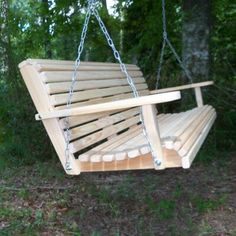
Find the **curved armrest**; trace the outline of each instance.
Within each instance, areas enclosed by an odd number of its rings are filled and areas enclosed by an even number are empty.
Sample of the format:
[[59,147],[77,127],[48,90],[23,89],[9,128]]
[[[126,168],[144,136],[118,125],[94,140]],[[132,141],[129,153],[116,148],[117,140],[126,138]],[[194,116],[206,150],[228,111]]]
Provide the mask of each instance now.
[[175,92],[164,93],[160,94],[144,96],[133,98],[126,99],[104,103],[79,107],[75,108],[71,108],[62,110],[47,112],[35,115],[36,120],[46,119],[57,118],[80,115],[96,113],[115,110],[136,107],[151,104],[155,104],[173,101],[181,98],[180,92],[179,91],[175,91]]

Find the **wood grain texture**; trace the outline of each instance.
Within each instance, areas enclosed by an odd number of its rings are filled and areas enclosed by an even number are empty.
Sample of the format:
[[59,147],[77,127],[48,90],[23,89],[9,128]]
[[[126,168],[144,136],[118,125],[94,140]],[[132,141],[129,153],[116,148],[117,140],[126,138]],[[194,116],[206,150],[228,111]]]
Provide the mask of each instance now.
[[73,116],[103,112],[122,109],[126,109],[139,106],[168,102],[180,99],[180,93],[177,91],[168,93],[145,96],[144,96],[133,98],[125,99],[118,101],[103,103],[75,108],[73,108],[62,110],[55,111],[44,113],[42,113],[38,116],[36,116],[36,119],[47,119],[64,117],[69,116]]
[[[78,72],[78,81],[75,85],[75,89],[70,110],[65,108],[68,96],[67,92],[70,87],[74,64],[74,61],[65,61],[34,59],[29,59],[18,65],[38,112],[44,118],[43,123],[64,168],[65,164],[65,117],[69,115],[70,137],[70,158],[72,169],[68,174],[78,174],[82,172],[139,169],[158,169],[178,167],[189,168],[208,133],[216,117],[215,111],[211,106],[203,105],[200,87],[214,84],[210,81],[158,90],[149,92],[141,71],[137,66],[128,64],[127,68],[142,98],[134,98],[126,79],[118,64],[112,63],[82,62]],[[175,100],[180,98],[180,93],[175,91],[190,88],[195,89],[198,107],[188,111],[172,114],[157,114],[156,108],[151,104],[161,103]],[[141,106],[143,106],[144,120],[149,139],[157,156],[162,159],[162,166],[158,168],[153,166],[153,160],[147,140],[143,134],[139,115]]]
[[206,81],[204,82],[196,83],[185,85],[173,87],[166,88],[162,89],[154,90],[150,91],[150,94],[153,94],[162,93],[174,91],[183,90],[194,88],[208,86],[212,85],[215,83],[212,81]]

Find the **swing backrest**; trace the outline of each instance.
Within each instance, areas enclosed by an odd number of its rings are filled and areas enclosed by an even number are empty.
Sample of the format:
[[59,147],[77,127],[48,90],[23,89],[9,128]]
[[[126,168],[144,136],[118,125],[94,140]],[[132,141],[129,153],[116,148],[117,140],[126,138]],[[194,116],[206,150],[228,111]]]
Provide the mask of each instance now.
[[[34,59],[28,59],[19,65],[22,74],[35,105],[38,112],[45,112],[55,110],[65,109],[68,97],[68,93],[71,83],[71,79],[74,68],[74,62],[70,61],[63,61]],[[119,65],[114,63],[106,63],[82,62],[79,68],[78,78],[78,82],[75,84],[71,107],[77,107],[91,104],[95,104],[123,99],[133,97],[131,89],[127,82],[125,76],[121,71]],[[133,108],[133,109],[89,115],[77,116],[69,119],[71,135],[70,151],[77,154],[82,153],[90,148],[100,144],[121,133],[128,131],[129,128],[139,125],[139,108]],[[134,82],[137,89],[141,95],[148,95],[149,91],[147,85],[139,68],[135,65],[128,64],[127,69]],[[65,127],[63,119],[58,120],[63,134]]]

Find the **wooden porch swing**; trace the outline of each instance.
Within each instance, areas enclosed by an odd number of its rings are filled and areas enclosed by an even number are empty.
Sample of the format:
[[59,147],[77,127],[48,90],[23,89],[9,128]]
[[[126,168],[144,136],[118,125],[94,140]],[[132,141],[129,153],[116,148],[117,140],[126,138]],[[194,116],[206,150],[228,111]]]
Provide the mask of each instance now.
[[[36,119],[42,121],[65,170],[69,174],[76,175],[82,172],[142,169],[160,169],[176,167],[189,168],[192,162],[205,139],[216,117],[216,112],[212,106],[203,104],[201,92],[201,87],[214,84],[210,81],[175,87],[149,91],[140,69],[135,65],[124,65],[95,7],[94,1],[89,1],[86,17],[76,62],[68,61],[33,59],[29,59],[19,64],[21,73],[38,112]],[[80,58],[83,48],[83,43],[86,36],[88,23],[91,15],[96,17],[119,64],[114,63],[80,62]],[[167,114],[157,114],[155,104],[173,101],[180,99],[180,90],[191,88],[195,90],[197,105],[194,109],[179,113]]]

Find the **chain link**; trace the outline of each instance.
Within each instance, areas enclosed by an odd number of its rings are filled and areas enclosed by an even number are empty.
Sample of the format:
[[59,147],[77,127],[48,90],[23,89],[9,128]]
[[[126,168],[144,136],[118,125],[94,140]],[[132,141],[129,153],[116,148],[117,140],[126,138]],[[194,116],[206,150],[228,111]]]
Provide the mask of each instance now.
[[[75,61],[74,70],[72,76],[71,83],[68,95],[66,107],[69,109],[71,105],[72,101],[73,91],[74,93],[74,87],[77,80],[78,74],[78,69],[81,63],[80,58],[83,51],[85,38],[86,38],[88,26],[91,15],[93,1],[90,0],[91,3],[89,5],[86,14],[85,20],[84,22],[80,40],[80,44],[79,44],[77,52],[78,53],[77,57]],[[65,138],[66,142],[65,155],[66,159],[65,168],[66,170],[70,170],[72,169],[70,161],[70,149],[69,151],[70,138],[71,136],[69,128],[70,128],[69,121],[69,117],[66,117],[64,120],[65,132]]]
[[[84,43],[87,33],[88,26],[91,15],[94,15],[97,20],[102,31],[106,39],[108,44],[111,48],[113,52],[115,59],[119,62],[121,71],[125,74],[127,81],[131,88],[134,97],[139,97],[139,94],[132,79],[128,73],[127,69],[120,56],[120,54],[116,48],[113,41],[108,32],[96,8],[97,0],[88,0],[88,6],[81,36],[80,43],[78,49],[78,55],[76,59],[70,87],[66,107],[70,108],[72,102],[72,98],[74,90],[74,86],[77,80],[78,74],[78,69],[80,65],[80,58],[83,51]],[[69,146],[70,140],[69,121],[69,117],[64,118],[64,124],[66,128],[65,136],[66,142],[66,146],[65,151],[66,161],[65,166],[66,170],[71,170]],[[148,137],[146,129],[144,124],[144,120],[141,107],[140,109],[140,120],[142,127],[144,135],[148,143],[150,150],[152,154],[155,165],[160,165],[161,163],[157,158],[153,150],[152,146]]]
[[183,70],[190,83],[193,83],[193,80],[188,70],[185,66],[183,62],[179,56],[175,49],[171,43],[168,37],[167,29],[166,22],[167,24],[166,15],[165,0],[162,0],[162,21],[163,35],[162,50],[161,48],[159,67],[158,65],[157,74],[156,89],[158,89],[161,76],[161,71],[163,63],[164,57],[164,53],[166,45],[168,45],[174,55],[180,66]]
[[[96,18],[102,31],[105,36],[109,46],[110,46],[113,52],[115,59],[119,62],[121,71],[126,75],[126,79],[132,90],[134,97],[139,97],[139,94],[134,84],[132,79],[128,73],[127,69],[124,63],[123,63],[119,53],[116,48],[101,18],[97,10],[95,8],[94,13],[94,15]],[[142,127],[143,133],[146,139],[152,155],[153,159],[155,165],[160,165],[161,163],[155,153],[153,149],[150,141],[148,137],[146,129],[144,124],[144,120],[142,110],[140,107],[140,120]]]

